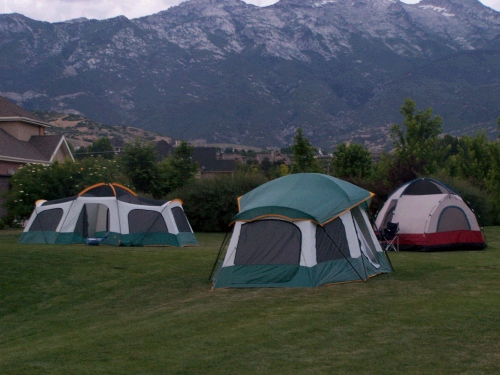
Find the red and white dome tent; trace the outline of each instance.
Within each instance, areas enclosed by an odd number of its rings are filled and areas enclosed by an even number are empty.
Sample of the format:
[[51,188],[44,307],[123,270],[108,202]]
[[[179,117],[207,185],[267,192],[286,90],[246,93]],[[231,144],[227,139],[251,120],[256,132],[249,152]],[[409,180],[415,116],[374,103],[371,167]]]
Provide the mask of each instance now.
[[386,228],[388,223],[399,223],[399,250],[424,251],[457,250],[480,250],[486,248],[486,243],[475,213],[471,209],[455,191],[441,182],[430,178],[421,178],[409,182],[401,186],[390,195],[377,215],[375,223],[379,230]]

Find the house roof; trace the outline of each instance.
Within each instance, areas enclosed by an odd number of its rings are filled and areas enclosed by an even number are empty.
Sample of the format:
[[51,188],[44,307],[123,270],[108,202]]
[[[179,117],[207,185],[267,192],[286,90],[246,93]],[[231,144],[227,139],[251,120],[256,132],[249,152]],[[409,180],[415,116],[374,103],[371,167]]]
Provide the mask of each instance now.
[[63,136],[61,135],[32,136],[28,142],[19,140],[14,137],[2,129],[0,129],[0,159],[26,163],[27,162],[41,162],[46,163],[51,162],[52,158],[62,142]]
[[50,125],[46,123],[41,121],[36,115],[29,111],[15,104],[9,100],[1,96],[0,97],[0,121],[6,121],[23,120],[29,123],[33,123],[40,126],[49,127]]
[[[29,141],[23,141],[18,139],[0,127],[0,160],[18,163],[48,163],[52,162],[58,151],[63,147],[72,155],[63,135],[34,135],[30,137]],[[9,100],[0,96],[0,122],[21,122],[44,127],[50,127],[50,125],[42,121],[33,113],[15,104]]]
[[277,163],[282,162],[286,164],[290,161],[288,156],[284,155],[279,152],[272,152],[274,153],[262,154],[257,154],[256,157],[260,164],[261,163],[262,163],[264,159],[268,159],[271,163]]
[[212,147],[196,147],[193,151],[193,160],[198,163],[198,165],[203,172],[235,172],[235,164],[234,160],[223,160],[217,159],[217,149]]
[[2,129],[0,129],[0,158],[10,158],[26,160],[37,161],[49,161],[34,145],[29,142],[21,141],[17,139]]
[[110,139],[110,141],[111,145],[116,148],[122,148],[126,145],[125,144],[124,140],[116,137],[114,137]]
[[47,160],[51,160],[55,152],[60,144],[63,137],[62,135],[47,135],[43,136],[31,136],[29,143],[33,145]]

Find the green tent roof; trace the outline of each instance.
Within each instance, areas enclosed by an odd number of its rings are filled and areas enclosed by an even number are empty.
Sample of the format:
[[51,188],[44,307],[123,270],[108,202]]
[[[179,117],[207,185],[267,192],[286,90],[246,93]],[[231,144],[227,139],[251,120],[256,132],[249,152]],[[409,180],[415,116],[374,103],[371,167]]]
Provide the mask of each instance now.
[[345,181],[327,175],[314,173],[302,173],[284,176],[266,183],[244,195],[239,198],[239,212],[232,220],[251,221],[264,216],[282,216],[293,220],[302,219],[315,221],[320,224],[324,224],[355,206],[369,201],[373,194],[366,190]]

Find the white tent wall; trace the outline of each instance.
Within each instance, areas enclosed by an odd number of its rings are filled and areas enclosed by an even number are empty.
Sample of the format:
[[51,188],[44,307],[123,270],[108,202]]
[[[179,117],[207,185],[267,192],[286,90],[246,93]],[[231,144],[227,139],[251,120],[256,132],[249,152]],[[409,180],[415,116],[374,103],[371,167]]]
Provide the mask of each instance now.
[[[177,201],[170,201],[161,206],[155,206],[139,205],[120,201],[116,201],[118,202],[118,210],[120,214],[120,223],[122,234],[129,234],[130,230],[129,215],[131,211],[137,210],[148,211],[152,211],[160,213],[163,218],[167,227],[169,233],[174,234],[180,233],[172,213],[172,208],[179,207],[182,211],[182,205]],[[191,227],[189,226],[191,230],[192,231]]]
[[[388,212],[390,205],[386,202],[377,214],[375,223],[377,227],[379,230],[383,230],[384,225],[384,221]],[[394,200],[398,200],[406,187],[406,185],[403,185],[391,194],[390,194],[388,198],[388,202]],[[392,222],[396,222],[395,220],[391,220]]]
[[315,239],[315,235],[316,225],[309,221],[298,221],[293,223],[301,230],[302,236],[300,266],[311,267],[316,264]]
[[348,243],[349,251],[352,258],[359,258],[361,255],[360,243],[357,234],[351,211],[347,211],[339,217],[343,224],[345,228],[346,235]]
[[[426,195],[424,200],[421,196],[405,195],[400,197],[397,205],[394,211],[392,222],[399,224],[400,233],[431,233],[436,232],[441,212],[447,207],[454,206],[461,208],[466,216],[470,224],[471,230],[480,230],[477,220],[474,214],[459,196],[451,194],[437,194],[433,195]],[[379,229],[382,223],[384,218],[387,213],[387,208],[383,212],[382,209],[377,217],[376,224]]]
[[426,226],[426,233],[438,232],[438,227],[443,211],[447,208],[452,207],[456,207],[460,209],[465,216],[469,225],[468,229],[477,231],[481,229],[480,228],[475,215],[469,208],[461,198],[455,195],[449,195],[440,200],[434,208],[429,215],[428,222]]
[[[447,194],[437,194],[435,195],[426,195],[424,200],[420,195],[404,195],[400,197],[393,216],[392,222],[399,224],[400,233],[425,233],[429,214],[439,203],[439,201],[448,196]],[[377,227],[379,224],[379,217],[377,217]]]
[[38,214],[45,211],[55,209],[63,209],[63,214],[61,218],[57,227],[57,231],[61,231],[60,230],[64,222],[72,204],[75,201],[70,201],[53,205],[43,206],[41,205],[47,201],[40,201],[36,203],[35,208],[25,225],[25,228],[29,229],[32,225]]
[[382,249],[375,236],[373,230],[370,229],[368,216],[365,212],[358,207],[352,209],[353,215],[361,252],[362,252],[374,267],[378,269],[380,266],[377,255],[377,252],[382,252]]
[[366,211],[361,209],[358,206],[358,209],[363,217],[364,221],[365,224],[367,228],[367,232],[371,241],[370,241],[372,245],[374,250],[378,252],[383,252],[383,250],[370,223],[370,220]]
[[237,221],[234,225],[230,241],[227,248],[225,257],[223,261],[222,266],[223,267],[233,266],[234,265],[234,261],[236,250],[239,240],[241,231],[241,227],[244,223],[245,222]]
[[124,234],[130,234],[130,229],[129,216],[130,212],[137,210],[158,212],[165,221],[168,229],[169,233],[179,233],[173,231],[177,228],[172,225],[171,221],[169,217],[168,212],[169,211],[165,210],[167,204],[160,206],[150,206],[138,205],[120,201],[118,201],[118,209],[120,213],[121,233]]
[[[179,199],[167,202],[137,197],[133,192],[118,184],[113,184],[114,188],[102,183],[86,189],[76,197],[70,197],[52,201],[39,201],[27,222],[26,227],[18,242],[23,243],[69,244],[76,243],[86,243],[88,238],[103,237],[101,243],[111,245],[136,246],[162,245],[175,246],[190,246],[198,243],[182,207],[182,203]],[[116,190],[120,193],[117,199]],[[138,203],[130,203],[126,200],[130,201]]]
[[104,232],[104,233],[108,231],[108,224],[111,219],[109,213],[109,209],[107,205],[100,203],[89,203],[85,205],[87,213],[87,217],[89,225],[88,228],[88,236],[92,238],[96,236],[100,232]]
[[[337,225],[322,227],[309,220],[293,221],[270,216],[249,222],[236,221],[222,264],[218,270],[216,278],[223,277],[225,286],[232,285],[238,287],[260,286],[265,279],[264,286],[297,286],[303,282],[307,285],[319,285],[326,283],[359,280],[365,280],[378,273],[390,272],[390,264],[378,242],[365,211],[357,206],[339,216],[331,224],[337,221]],[[297,237],[295,228],[300,232],[300,258],[297,258],[297,276],[291,279],[281,280],[280,272],[288,272],[294,263],[286,263],[291,258],[285,258],[283,263],[275,262],[278,257],[263,255],[277,251],[274,241],[285,243],[289,241],[295,245],[283,245],[293,252],[297,249]],[[336,248],[336,256],[324,260],[325,240],[330,248]],[[266,276],[259,272],[269,266]],[[344,233],[339,235],[338,228],[343,228]],[[279,222],[286,223],[281,228]],[[264,227],[267,220],[270,226]],[[261,262],[267,258],[269,262]],[[251,263],[257,258],[258,262]],[[252,254],[255,248],[255,255]]]
[[[185,218],[185,215],[184,210],[180,201],[178,200],[173,200],[168,202],[167,203],[167,208],[166,213],[168,212],[169,213],[165,216],[167,221],[166,220],[168,229],[172,228],[172,232],[170,232],[175,234],[180,233],[180,231],[174,217],[173,212],[172,210],[177,207],[181,210]],[[192,228],[189,222],[186,217],[186,221],[190,231],[193,232]]]
[[[309,221],[296,221],[292,223],[299,228],[301,233],[301,247],[300,264],[301,266],[310,267],[316,265],[315,237],[316,225]],[[235,265],[235,259],[237,248],[240,239],[241,227],[247,223],[239,221],[234,224],[233,233],[230,240],[222,266],[226,267]],[[269,217],[265,219],[261,219],[261,221],[272,220],[277,220],[287,222],[291,222],[278,217]]]
[[388,222],[398,223],[399,227],[398,237],[399,249],[413,251],[472,250],[480,250],[486,248],[486,243],[477,219],[476,215],[457,193],[437,180],[424,178],[415,180],[403,185],[390,195],[377,215],[375,223],[379,231],[383,231],[386,227]]
[[[364,243],[367,248],[366,251],[372,254],[382,251],[373,231],[369,230],[369,221],[365,212],[358,208],[354,208],[358,211],[356,220],[350,211],[346,212],[339,217],[344,226],[350,254],[343,254],[347,256],[350,255],[350,258],[357,258],[361,257],[361,253],[360,242]],[[316,231],[317,225],[310,221],[294,221],[293,224],[299,228],[301,232],[301,251],[300,266],[311,267],[317,265],[316,252]],[[235,265],[235,257],[242,227],[247,223],[239,221],[234,224],[233,233],[230,240],[222,266],[226,267]],[[288,221],[278,217],[269,217],[261,221],[270,220],[277,220]],[[355,228],[358,224],[358,229]]]
[[[118,219],[118,210],[116,200],[114,197],[102,197],[98,198],[92,197],[78,197],[74,202],[69,213],[64,221],[60,231],[62,233],[67,233],[74,232],[77,223],[84,206],[86,204],[90,207],[97,207],[92,205],[99,204],[104,205],[109,211],[109,226],[108,230],[111,232],[120,233],[120,224]],[[100,207],[102,216],[106,210],[102,207]],[[101,216],[101,222],[104,218]],[[95,218],[97,220],[97,212]],[[88,210],[87,208],[87,214],[89,214]],[[91,218],[89,215],[89,222]]]

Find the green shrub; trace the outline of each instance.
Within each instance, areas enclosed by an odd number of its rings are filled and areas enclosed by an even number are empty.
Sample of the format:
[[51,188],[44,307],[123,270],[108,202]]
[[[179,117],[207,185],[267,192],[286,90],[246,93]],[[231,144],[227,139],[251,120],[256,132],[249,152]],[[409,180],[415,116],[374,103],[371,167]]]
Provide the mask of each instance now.
[[4,206],[7,210],[6,223],[10,225],[14,225],[28,219],[33,210],[35,202],[40,199],[50,200],[68,197],[75,195],[85,188],[99,182],[118,182],[127,185],[127,181],[121,172],[117,162],[99,158],[87,158],[77,162],[68,161],[61,163],[56,162],[48,166],[41,164],[29,164],[19,169],[9,180],[12,187],[7,194]]
[[370,207],[369,207],[371,215],[376,215],[387,199],[387,198],[394,190],[392,186],[389,186],[379,180],[376,180],[372,178],[343,178],[343,180],[347,181],[362,188],[371,192],[375,194],[370,203]]
[[8,229],[9,227],[6,222],[2,219],[0,219],[0,230]]
[[233,216],[238,213],[238,209],[237,198],[267,181],[263,176],[256,174],[237,174],[233,176],[220,176],[213,178],[199,179],[195,180],[189,185],[174,191],[169,196],[170,199],[178,198],[183,201],[183,207],[186,214],[194,231],[209,232],[225,232],[230,230],[229,225]]

